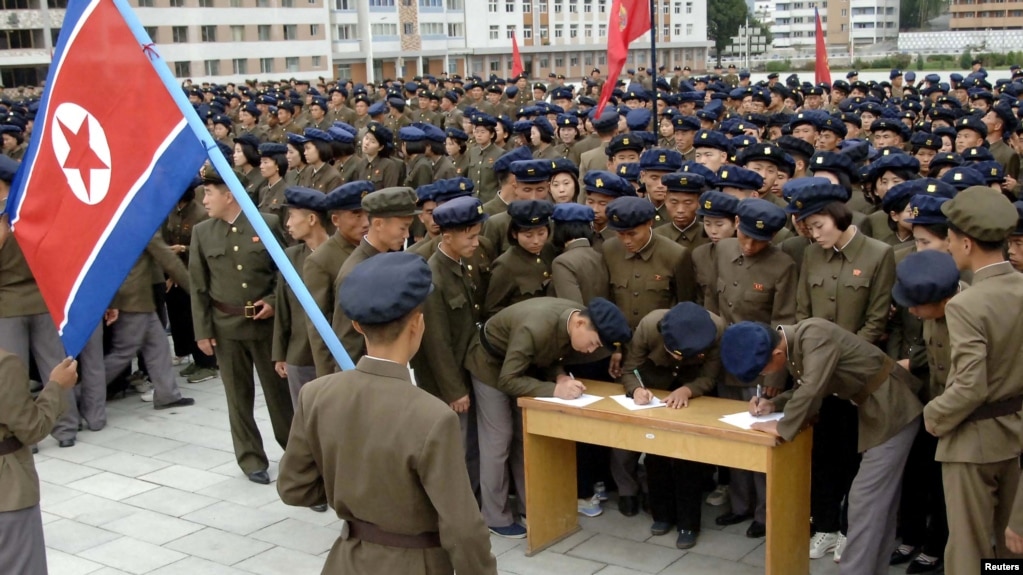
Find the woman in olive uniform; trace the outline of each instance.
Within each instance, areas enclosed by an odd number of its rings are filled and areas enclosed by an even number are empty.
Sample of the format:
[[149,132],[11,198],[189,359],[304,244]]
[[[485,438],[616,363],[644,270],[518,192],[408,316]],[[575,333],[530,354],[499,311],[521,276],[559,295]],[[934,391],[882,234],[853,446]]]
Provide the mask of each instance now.
[[[883,202],[885,196],[889,190],[898,184],[919,178],[919,161],[914,157],[904,153],[892,152],[887,155],[882,156],[870,165],[867,178],[879,202]],[[894,246],[899,243],[892,228],[889,224],[889,213],[883,209],[869,215],[872,237]]]
[[258,168],[260,161],[260,155],[258,151],[260,143],[257,137],[250,133],[234,138],[232,164],[239,175],[244,188],[255,204],[259,202],[259,192],[264,183],[264,178]]
[[329,163],[333,160],[333,150],[331,146],[332,138],[329,133],[315,128],[307,128],[303,134],[308,140],[304,145],[305,156],[308,166],[299,182],[299,186],[315,189],[325,194],[341,185],[341,177],[338,171]]
[[508,207],[510,222],[507,234],[511,247],[494,261],[491,278],[484,307],[486,317],[492,316],[507,306],[535,297],[547,295],[551,274],[551,262],[550,251],[543,250],[548,240],[550,219],[555,205],[545,201],[530,200],[512,202]]
[[367,127],[367,131],[362,140],[362,148],[363,154],[367,161],[366,172],[367,178],[378,190],[398,186],[404,178],[404,167],[401,161],[391,157],[393,153],[393,134],[387,127],[378,122],[370,122]]

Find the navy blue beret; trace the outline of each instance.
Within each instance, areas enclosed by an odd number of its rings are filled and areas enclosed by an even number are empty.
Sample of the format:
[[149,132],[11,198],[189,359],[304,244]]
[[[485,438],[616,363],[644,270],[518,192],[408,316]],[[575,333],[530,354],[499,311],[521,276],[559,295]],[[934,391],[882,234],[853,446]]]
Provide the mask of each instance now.
[[836,174],[843,173],[850,177],[851,180],[856,178],[857,174],[857,168],[853,160],[847,154],[830,151],[817,151],[810,159],[808,168],[812,173],[823,172],[834,173]]
[[417,187],[415,190],[417,197],[417,206],[422,207],[426,202],[435,201],[435,197],[437,189],[435,183],[430,183]]
[[583,178],[583,186],[586,192],[604,195],[614,198],[636,195],[635,188],[625,179],[611,172],[600,170],[591,170],[586,172]]
[[221,141],[216,141],[217,148],[228,161],[233,166],[233,156],[234,152],[232,147],[225,143]]
[[789,203],[785,210],[789,214],[795,213],[799,221],[811,215],[818,213],[832,202],[845,202],[848,197],[847,191],[839,185],[834,184],[826,178],[818,177],[805,177],[791,180],[783,186],[783,196],[790,198]]
[[979,162],[994,161],[995,159],[987,147],[971,147],[963,150],[961,154],[965,162]]
[[781,167],[787,163],[785,159],[786,154],[781,148],[774,144],[769,142],[755,142],[754,144],[746,146],[739,154],[737,160],[738,164],[743,166],[752,161],[766,161]]
[[386,147],[392,145],[393,141],[393,132],[383,124],[378,122],[370,122],[367,126],[367,133],[373,134],[377,139],[380,144]]
[[943,144],[941,136],[934,134],[923,132],[917,132],[911,137],[910,142],[914,149],[930,149],[935,151],[940,150]]
[[579,122],[577,116],[570,114],[559,114],[556,119],[558,127],[577,127]]
[[988,132],[986,125],[978,118],[974,116],[965,116],[955,121],[954,128],[959,132],[965,130],[973,130],[986,139]]
[[763,177],[758,173],[748,169],[727,165],[721,167],[717,175],[716,185],[720,187],[729,187],[747,190],[757,191],[763,187]]
[[695,131],[699,130],[701,125],[699,117],[683,115],[680,114],[673,117],[671,122],[676,130],[682,130]]
[[[601,116],[591,118],[591,122],[595,130],[600,131],[605,131],[615,128],[618,124],[619,118],[619,114],[612,110],[605,110]],[[596,109],[597,108],[593,108],[594,114]]]
[[560,173],[568,173],[578,176],[579,170],[575,163],[567,158],[557,158],[551,161],[551,177]]
[[941,181],[950,185],[960,191],[973,186],[986,186],[987,182],[981,173],[972,167],[964,166],[959,166],[949,170],[941,177]]
[[694,148],[714,148],[726,152],[730,152],[730,144],[728,138],[722,133],[717,131],[699,130],[694,137]]
[[738,228],[745,235],[757,240],[770,241],[778,231],[785,227],[788,220],[787,215],[783,209],[769,201],[758,198],[749,198],[739,202],[736,210],[739,218]]
[[5,155],[0,154],[0,181],[3,181],[10,184],[18,170],[20,163],[17,161]]
[[531,160],[521,160],[512,162],[509,168],[510,172],[515,175],[517,181],[524,183],[534,183],[545,182],[549,180],[551,176],[550,162],[546,160]]
[[667,172],[676,172],[680,170],[683,160],[682,154],[675,150],[671,150],[663,148],[653,148],[643,152],[640,157],[640,169],[645,170]]
[[306,128],[303,134],[308,140],[313,140],[325,142],[329,143],[334,140],[329,133],[325,131],[314,128]]
[[445,132],[447,138],[459,141],[468,141],[469,137],[463,130],[455,128],[448,128]]
[[473,126],[479,126],[492,128],[496,128],[497,121],[494,117],[488,114],[482,113],[478,113],[472,117],[471,122]]
[[958,190],[949,184],[940,180],[931,178],[921,178],[916,180],[912,180],[905,182],[899,185],[910,187],[913,191],[913,195],[926,195],[951,199],[955,196]]
[[383,101],[379,101],[368,108],[367,114],[371,117],[386,114],[387,112],[387,104]]
[[532,125],[538,129],[541,133],[546,135],[553,136],[554,132],[554,128],[549,121],[546,116],[539,116],[532,120]]
[[939,302],[956,294],[959,288],[960,273],[952,256],[944,251],[934,250],[925,250],[909,254],[896,266],[896,281],[892,290],[892,297],[898,305],[908,308],[920,305]]
[[509,171],[512,163],[519,161],[523,161],[532,160],[532,154],[527,146],[521,146],[501,155],[498,159],[494,161],[491,167],[494,172],[504,172]]
[[607,205],[606,212],[609,227],[616,231],[623,231],[635,228],[654,219],[656,215],[656,209],[649,200],[633,196],[623,196],[614,200]]
[[528,200],[524,201],[513,201],[508,206],[508,212],[513,224],[522,229],[527,229],[547,226],[553,213],[554,206],[551,202],[539,200]]
[[609,301],[601,297],[595,297],[590,302],[587,308],[587,313],[597,332],[603,346],[610,349],[619,349],[632,339],[632,332],[624,315],[619,308]]
[[323,209],[329,211],[339,210],[346,211],[356,211],[362,209],[361,200],[367,195],[375,191],[375,187],[373,183],[364,180],[360,180],[344,184],[334,189],[325,195]]
[[818,127],[820,131],[830,131],[836,134],[840,138],[845,138],[848,133],[848,128],[842,119],[829,116],[827,118],[821,121]]
[[484,222],[488,216],[483,210],[482,203],[476,198],[469,196],[463,196],[452,199],[437,207],[433,212],[434,223],[442,229],[472,226]]
[[882,199],[882,210],[887,213],[894,211],[901,212],[915,194],[915,189],[911,186],[905,185],[909,182],[903,182],[890,187]]
[[630,132],[618,135],[612,138],[605,148],[605,152],[608,157],[613,157],[614,155],[624,151],[633,151],[640,153],[643,151],[645,143],[644,139],[635,133]]
[[340,143],[351,144],[355,143],[355,136],[347,130],[337,126],[332,126],[327,131],[333,141]]
[[271,143],[265,143],[258,146],[258,152],[261,157],[266,157],[271,158],[277,155],[283,155],[287,153],[287,148],[285,144]]
[[290,186],[285,189],[285,196],[286,204],[291,207],[316,211],[327,211],[324,205],[325,195],[318,190],[297,186]]
[[530,120],[520,120],[513,123],[512,126],[511,132],[515,134],[522,134],[529,135],[534,123]]
[[721,343],[721,357],[723,368],[745,384],[757,379],[770,361],[772,352],[770,328],[762,324],[748,321],[743,321],[726,328]]
[[261,110],[257,107],[255,103],[249,102],[240,110],[250,114],[257,117],[261,115]]
[[909,201],[909,208],[911,212],[911,217],[905,221],[912,225],[944,224],[948,222],[947,218],[941,210],[941,205],[950,200],[950,198],[929,194],[914,194]]
[[677,193],[681,193],[702,194],[706,188],[707,182],[703,176],[694,172],[673,172],[675,173],[666,174],[661,177],[661,182],[666,187],[668,192]]
[[958,153],[950,152],[946,152],[942,153],[938,153],[930,162],[928,166],[930,170],[935,170],[941,167],[949,166],[950,167],[957,167],[963,165],[963,158]]
[[249,146],[256,150],[260,147],[260,140],[254,135],[250,133],[247,133],[240,136],[233,138],[233,142]]
[[983,175],[985,181],[989,184],[1001,183],[1005,181],[1005,169],[1000,163],[992,159],[993,160],[981,161],[976,162],[971,166]]
[[891,153],[883,154],[870,164],[869,180],[876,180],[882,177],[884,173],[891,171],[906,171],[914,174],[919,172],[919,160],[908,154],[894,151]]
[[595,217],[594,211],[588,206],[572,202],[556,204],[551,218],[556,222],[593,222]]
[[405,142],[417,142],[425,140],[426,136],[425,132],[423,130],[409,126],[399,128],[398,135],[399,139]]
[[733,196],[717,190],[708,190],[701,195],[699,199],[699,206],[697,213],[702,216],[716,218],[725,218],[732,219],[736,215],[738,207],[739,200]]
[[910,137],[910,130],[903,122],[897,119],[883,117],[874,121],[869,128],[871,132],[888,131],[894,132],[900,135],[904,140],[908,140]]
[[474,184],[472,180],[464,177],[456,177],[442,180],[439,180],[434,183],[435,188],[434,199],[439,205],[456,198],[472,195],[474,188]]
[[617,175],[629,182],[638,182],[640,174],[640,164],[637,162],[625,162],[619,164],[615,172]]
[[626,124],[629,130],[635,131],[648,130],[651,124],[652,115],[651,111],[645,108],[635,108],[637,109],[630,110],[626,116]]
[[287,136],[288,143],[289,143],[301,150],[304,144],[309,141],[306,137],[300,134],[288,133]]
[[676,305],[666,312],[658,324],[659,330],[667,350],[684,358],[693,358],[703,353],[712,346],[717,338],[717,327],[708,311],[700,305],[686,301]]
[[349,318],[360,323],[370,325],[384,324],[400,319],[423,303],[433,288],[431,271],[425,259],[410,252],[400,251],[375,255],[356,265],[342,283],[338,292],[338,302]]

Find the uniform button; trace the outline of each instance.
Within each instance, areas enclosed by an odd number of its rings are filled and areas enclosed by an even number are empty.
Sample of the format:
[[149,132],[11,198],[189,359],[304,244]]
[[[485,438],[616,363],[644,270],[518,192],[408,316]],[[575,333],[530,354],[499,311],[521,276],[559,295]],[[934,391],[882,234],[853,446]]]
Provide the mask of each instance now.
[[833,316],[829,316],[825,318],[829,321],[834,322],[834,318]]
[[639,292],[633,292],[633,296],[636,297],[640,296],[639,295]]
[[471,264],[467,265],[467,267],[468,271],[472,271],[473,268]]
[[231,231],[234,232],[238,232],[237,227],[232,226]]
[[545,278],[549,277],[549,273],[545,271],[543,274],[543,275]]
[[733,286],[738,286],[738,282],[733,282]]
[[536,261],[537,264],[542,263],[542,259],[541,258],[537,258]]
[[233,251],[237,252],[239,250],[239,246],[233,246]]
[[243,266],[241,265],[237,265],[236,268],[237,270],[241,271],[243,268]]
[[242,282],[241,287],[246,288],[247,288],[247,283]]
[[633,310],[633,315],[638,315],[638,310]]
[[837,299],[833,296],[830,296],[829,299],[829,300],[833,302]]
[[944,366],[939,364],[938,367],[937,365],[938,370],[942,370],[943,371],[945,369]]
[[935,343],[936,347],[941,348],[943,347],[942,343]]
[[831,279],[837,279],[838,276],[833,274],[831,277],[833,278]]
[[478,304],[474,304],[474,309],[479,309],[479,305]]
[[638,279],[639,277],[640,279],[640,274],[635,274],[634,277]]

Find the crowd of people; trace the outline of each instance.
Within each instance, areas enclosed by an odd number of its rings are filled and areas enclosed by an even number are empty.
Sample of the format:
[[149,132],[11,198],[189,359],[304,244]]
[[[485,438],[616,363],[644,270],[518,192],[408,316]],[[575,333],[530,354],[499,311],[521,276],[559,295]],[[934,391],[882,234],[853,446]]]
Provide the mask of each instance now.
[[[237,464],[252,482],[270,484],[269,463],[253,413],[258,377],[277,442],[286,449],[277,486],[284,502],[337,513],[350,525],[327,561],[336,568],[389,565],[405,573],[423,550],[427,572],[494,573],[487,532],[512,539],[527,535],[520,396],[577,398],[590,378],[619,382],[638,405],[663,389],[668,409],[684,409],[704,394],[745,401],[754,415],[783,410],[783,419],[754,426],[788,440],[813,424],[810,558],[832,557],[844,574],[880,574],[901,563],[908,573],[976,573],[982,557],[1023,557],[1023,497],[1015,497],[1020,481],[1023,317],[1023,201],[1017,201],[1023,133],[1019,110],[1023,73],[1017,65],[997,80],[977,61],[970,72],[944,77],[892,70],[889,82],[862,82],[854,71],[830,84],[801,82],[796,74],[753,84],[747,71],[652,77],[630,71],[599,115],[600,70],[574,87],[554,73],[547,80],[428,76],[379,83],[285,81],[246,85],[185,84],[184,89],[275,237],[259,237],[224,176],[208,163],[188,187],[142,254],[76,364],[62,361],[60,341],[17,241],[0,221],[0,380],[13,405],[28,401],[28,366],[51,377],[29,418],[0,407],[0,457],[24,452],[47,431],[68,449],[81,428],[103,429],[108,385],[123,379],[138,356],[140,397],[159,410],[193,405],[174,381],[175,364],[192,383],[219,376],[224,385]],[[766,536],[765,475],[579,443],[578,512],[597,517],[616,491],[618,513],[651,513],[653,535],[676,532],[678,549],[697,547],[704,502],[721,507],[717,525],[747,524],[747,537]],[[267,253],[267,241],[278,241],[357,368],[344,373]],[[3,100],[0,200],[5,198],[32,130],[37,102]],[[38,495],[0,501],[0,533],[7,512],[38,511]]]

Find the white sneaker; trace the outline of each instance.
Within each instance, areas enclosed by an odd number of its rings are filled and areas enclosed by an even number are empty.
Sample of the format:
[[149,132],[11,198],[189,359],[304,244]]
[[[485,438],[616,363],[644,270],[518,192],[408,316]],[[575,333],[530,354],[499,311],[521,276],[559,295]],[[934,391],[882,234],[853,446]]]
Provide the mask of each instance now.
[[596,517],[601,515],[603,511],[601,506],[601,502],[598,495],[595,495],[589,499],[579,499],[577,503],[577,510],[579,514],[589,517]]
[[151,389],[139,395],[142,402],[152,402],[154,397],[154,390]]
[[847,544],[847,536],[840,533],[833,553],[834,563],[840,563],[843,552]]
[[154,385],[147,379],[138,379],[131,382],[136,392],[142,394],[150,392],[154,389]]
[[809,554],[811,559],[817,559],[821,558],[826,554],[836,549],[839,538],[839,533],[831,533],[819,532],[811,537]]
[[726,485],[718,485],[714,491],[710,493],[706,499],[706,504],[713,506],[721,506],[729,501],[729,487]]

